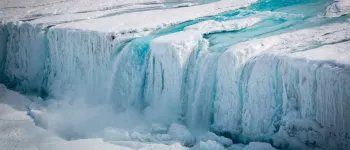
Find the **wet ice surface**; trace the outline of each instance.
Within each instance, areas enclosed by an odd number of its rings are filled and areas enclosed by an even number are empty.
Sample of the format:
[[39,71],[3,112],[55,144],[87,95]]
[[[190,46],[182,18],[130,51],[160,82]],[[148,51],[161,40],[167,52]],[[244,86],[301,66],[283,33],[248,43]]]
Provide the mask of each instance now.
[[[9,90],[2,86],[0,94],[1,104],[0,123],[3,132],[0,145],[8,149],[26,147],[34,149],[135,149],[319,149],[349,149],[350,67],[350,42],[349,8],[347,1],[309,0],[301,0],[281,1],[273,0],[257,2],[249,6],[252,1],[146,1],[137,3],[108,1],[98,6],[99,2],[67,1],[38,4],[31,1],[14,5],[8,1],[3,2],[0,15],[4,21],[1,25],[0,36],[0,82],[5,84],[7,88],[22,92],[25,96]],[[29,17],[28,22],[17,22],[12,20],[24,20]],[[53,15],[50,7],[57,9],[57,13]],[[85,7],[65,7],[73,4]],[[133,7],[143,7],[135,12]],[[21,13],[20,9],[24,9],[26,13]],[[36,11],[44,15],[35,15]]]

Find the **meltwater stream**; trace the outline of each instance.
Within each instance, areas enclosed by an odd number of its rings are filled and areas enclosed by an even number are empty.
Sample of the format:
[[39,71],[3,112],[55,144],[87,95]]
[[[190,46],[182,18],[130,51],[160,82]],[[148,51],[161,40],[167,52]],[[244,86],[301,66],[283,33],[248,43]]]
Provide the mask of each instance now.
[[[349,147],[350,120],[347,114],[350,107],[350,65],[326,60],[305,60],[316,51],[327,49],[349,49],[349,15],[332,18],[324,17],[325,10],[333,2],[326,0],[273,0],[259,2],[248,7],[186,22],[153,32],[150,36],[124,38],[112,34],[32,25],[28,23],[9,23],[1,25],[0,50],[0,82],[11,88],[29,94],[39,95],[47,101],[57,101],[63,103],[48,107],[48,112],[56,114],[45,118],[60,125],[45,124],[41,126],[57,133],[67,139],[72,139],[101,136],[107,140],[116,141],[121,137],[105,136],[98,133],[105,128],[123,128],[130,130],[140,124],[159,124],[167,128],[174,123],[184,124],[194,135],[209,131],[238,143],[248,143],[252,141],[270,142],[275,147],[293,149],[316,148],[344,148]],[[163,143],[169,142],[169,138],[159,138],[158,133],[149,133],[151,137],[130,138],[134,140]],[[194,146],[194,140],[174,139],[184,141],[186,146]],[[82,123],[85,127],[79,128]]]

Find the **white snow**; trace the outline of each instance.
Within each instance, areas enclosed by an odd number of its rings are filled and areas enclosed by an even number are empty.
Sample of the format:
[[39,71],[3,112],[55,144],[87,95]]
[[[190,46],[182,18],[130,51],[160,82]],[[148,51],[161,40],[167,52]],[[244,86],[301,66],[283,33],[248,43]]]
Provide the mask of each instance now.
[[75,22],[85,20],[87,20],[99,18],[116,15],[130,12],[135,11],[146,11],[152,9],[159,9],[165,7],[161,4],[155,4],[150,6],[146,5],[143,5],[135,4],[133,5],[127,5],[127,6],[115,9],[109,9],[101,11],[88,11],[84,13],[66,13],[53,15],[43,16],[38,18],[31,21],[28,21],[32,24],[59,24],[71,22]]
[[191,26],[186,27],[185,30],[192,30],[200,32],[201,34],[205,34],[218,32],[227,31],[231,31],[240,30],[251,26],[257,23],[262,20],[260,18],[250,17],[247,18],[234,20],[219,22],[213,20],[205,21],[199,23]]
[[[162,10],[154,10],[143,12],[137,12],[114,16],[96,19],[69,23],[56,26],[58,28],[65,28],[85,30],[104,32],[125,33],[129,32],[133,33],[149,31],[162,28],[182,22],[195,19],[200,17],[214,15],[226,11],[235,9],[246,6],[250,4],[256,0],[246,0],[242,1],[238,0],[224,0],[212,3],[189,7],[185,7],[172,9]],[[141,18],[143,19],[136,19]]]
[[128,148],[110,144],[104,142],[100,139],[93,139],[73,141],[67,141],[58,137],[55,135],[41,128],[36,126],[30,116],[27,115],[27,112],[30,107],[32,102],[29,98],[18,93],[7,89],[4,85],[0,84],[0,149],[4,149],[13,150],[17,149],[36,150],[42,149],[49,150],[71,150],[80,149],[93,150],[104,149],[117,150],[115,149],[127,150]]
[[327,7],[326,12],[326,16],[329,17],[338,17],[344,15],[346,15],[350,13],[350,1],[346,0],[335,0],[331,5]]
[[[60,16],[62,15],[70,18],[70,15],[80,14],[94,18],[91,14],[91,12],[96,12],[93,14],[108,14],[117,12],[121,10],[131,10],[135,8],[144,8],[149,7],[151,8],[158,5],[154,0],[132,0],[128,1],[118,0],[97,0],[93,1],[79,0],[72,0],[68,1],[62,0],[28,0],[24,1],[14,0],[5,0],[0,2],[1,9],[3,10],[0,15],[2,19],[8,19],[12,20],[21,19],[34,19],[48,16],[49,17],[56,17],[56,15]],[[153,1],[153,5],[147,6],[147,3],[152,3]]]
[[[34,20],[30,23],[37,24],[48,24],[67,23],[56,27],[65,28],[105,32],[126,33],[145,32],[144,34],[150,31],[171,25],[201,17],[218,14],[218,13],[247,6],[257,0],[246,0],[242,1],[236,0],[223,0],[201,5],[195,5],[193,6],[184,1],[178,1],[179,4],[174,6],[179,8],[161,9],[166,6],[161,4],[168,1],[140,0],[125,1],[121,0],[113,0],[103,1],[99,0],[95,1],[78,0],[66,1],[30,0],[26,2],[5,0],[1,2],[3,11],[0,11],[0,19],[5,21],[14,20]],[[190,6],[192,7],[180,7],[182,6]]]
[[327,45],[314,49],[291,54],[290,56],[292,56],[294,58],[304,59],[310,61],[308,62],[326,61],[330,63],[341,64],[346,65],[350,65],[350,51],[346,48],[349,48],[349,41],[345,41],[347,42],[342,42],[338,44]]
[[80,140],[71,141],[55,142],[42,144],[38,147],[41,149],[50,150],[102,150],[100,149],[107,150],[132,150],[132,149],[125,147],[120,146],[107,143],[104,142],[100,139],[84,139]]

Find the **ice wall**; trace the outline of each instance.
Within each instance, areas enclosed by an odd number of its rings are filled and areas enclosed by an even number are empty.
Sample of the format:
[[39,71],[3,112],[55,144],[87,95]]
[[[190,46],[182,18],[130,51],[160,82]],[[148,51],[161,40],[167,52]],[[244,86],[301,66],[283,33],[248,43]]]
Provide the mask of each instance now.
[[[317,143],[316,145],[320,147],[327,147],[325,143],[329,144],[333,146],[338,144],[348,148],[346,144],[347,139],[345,135],[340,136],[343,140],[328,139],[329,135],[317,129],[322,128],[330,132],[338,130],[335,134],[342,134],[347,133],[342,127],[328,124],[332,122],[347,122],[347,118],[339,111],[344,109],[334,107],[349,107],[348,103],[349,97],[346,93],[348,88],[342,84],[336,83],[340,80],[349,81],[347,61],[343,62],[339,55],[347,55],[348,42],[343,44],[322,47],[322,45],[329,43],[331,44],[348,40],[349,36],[348,33],[347,24],[338,24],[336,29],[330,26],[319,28],[304,30],[288,34],[240,43],[230,48],[219,60],[218,71],[217,98],[215,102],[214,108],[216,108],[213,127],[217,130],[223,132],[230,132],[239,136],[243,141],[253,139],[265,139],[283,128],[285,124],[294,123],[293,118],[304,120],[298,122],[299,124],[292,126],[298,130],[306,130],[304,126],[310,123],[306,121],[317,122],[318,127],[309,127],[309,130],[317,130],[308,132],[303,138],[302,135],[293,135],[295,131],[290,131],[289,135],[305,143]],[[303,56],[303,59],[293,57],[294,55]],[[334,62],[339,61],[344,63],[339,64]],[[321,47],[317,49],[312,49],[315,47]],[[323,136],[323,140],[318,138]],[[332,80],[332,84],[328,83]],[[324,88],[326,84],[328,88]],[[293,43],[293,45],[286,44]],[[316,60],[313,59],[321,57]]]
[[75,30],[48,29],[47,27],[39,25],[33,25],[26,23],[18,22],[16,23],[9,23],[3,26],[4,44],[6,47],[2,49],[2,60],[5,61],[3,68],[4,77],[2,82],[12,85],[11,88],[19,88],[19,90],[27,92],[39,92],[39,94],[48,94],[55,97],[74,95],[84,95],[95,96],[87,93],[93,92],[96,94],[105,87],[100,85],[105,83],[109,69],[107,69],[114,44],[109,35],[93,32],[82,32]]
[[5,65],[4,66],[5,62],[6,49],[7,43],[6,45],[7,41],[8,33],[5,27],[4,23],[1,22],[0,25],[0,44],[1,42],[0,51],[0,75],[1,79],[5,78],[2,76],[3,74],[4,69]]
[[[44,78],[44,63],[46,59],[45,42],[45,30],[40,26],[33,26],[27,23],[10,23],[2,25],[1,42],[2,42],[1,49],[2,53],[1,56],[2,64],[2,68],[3,74],[7,74],[1,78],[3,83],[4,82],[14,86],[18,85],[19,90],[29,89],[34,91],[41,92],[42,88],[41,86]],[[10,51],[6,50],[10,48]]]
[[[269,37],[240,43],[233,46],[220,57],[218,68],[218,92],[216,104],[217,111],[215,124],[220,130],[233,131],[239,133],[243,132],[244,128],[239,126],[246,124],[246,131],[256,133],[273,133],[273,130],[267,129],[274,126],[269,125],[274,122],[274,118],[271,118],[264,122],[267,116],[271,117],[277,117],[281,115],[282,99],[282,76],[284,73],[278,72],[280,60],[276,56],[305,50],[324,45],[324,44],[340,42],[349,38],[347,24],[337,24],[337,29],[332,26],[326,26],[318,28],[297,31],[292,33]],[[303,90],[303,96],[309,95],[313,91],[307,90]],[[248,118],[253,116],[254,119],[241,120],[241,118]],[[243,123],[246,121],[257,121],[256,123]],[[264,117],[263,113],[273,113],[268,115]],[[231,118],[236,118],[237,121],[233,122]],[[265,53],[271,53],[269,58]],[[275,112],[267,111],[271,109],[275,110]],[[249,125],[256,125],[256,127],[249,127]],[[259,129],[259,131],[252,131],[255,129]],[[261,124],[258,123],[261,117]],[[311,75],[309,80],[313,80]],[[259,108],[249,108],[255,106]],[[310,100],[313,98],[304,98]],[[261,105],[255,105],[256,102]],[[288,79],[283,81],[290,81]],[[254,115],[251,113],[258,113]],[[311,110],[307,108],[305,110]]]
[[52,28],[47,34],[48,54],[46,55],[48,60],[46,69],[47,73],[47,89],[50,94],[55,97],[66,96],[71,97],[75,97],[75,95],[81,96],[86,95],[80,98],[88,98],[92,100],[99,100],[106,99],[105,94],[100,92],[107,91],[106,86],[107,81],[110,70],[108,66],[113,55],[114,46],[114,42],[110,35],[94,32],[84,32],[77,30],[70,30],[58,29]]
[[[306,143],[306,145],[314,144],[318,147],[325,147],[329,149],[344,148],[349,147],[349,139],[347,135],[350,132],[348,127],[349,122],[347,110],[349,109],[349,66],[343,64],[348,64],[348,52],[346,52],[349,47],[349,41],[337,44],[324,46],[304,52],[294,53],[289,56],[280,58],[282,60],[280,72],[283,72],[282,76],[283,94],[283,105],[282,126],[277,134],[287,134],[291,137],[283,140],[297,139],[300,142]],[[298,127],[299,131],[291,134],[294,127]],[[280,142],[280,139],[275,139],[276,143]],[[344,57],[338,54],[345,55]],[[304,147],[296,147],[299,148],[306,148]]]
[[[61,114],[69,115],[71,109],[101,105],[110,106],[116,114],[134,110],[149,122],[169,126],[175,122],[185,124],[192,131],[198,130],[211,131],[228,137],[237,142],[264,141],[271,142],[274,146],[293,149],[318,148],[332,149],[349,147],[349,127],[350,87],[349,50],[350,28],[348,21],[335,23],[327,20],[327,25],[295,26],[304,29],[295,31],[287,27],[300,22],[272,25],[276,22],[284,22],[286,18],[272,18],[268,17],[284,14],[273,14],[266,12],[250,18],[242,15],[240,19],[234,20],[224,15],[219,17],[229,20],[213,18],[200,22],[192,21],[193,26],[177,28],[173,31],[162,32],[143,37],[127,37],[111,33],[74,29],[58,26],[35,25],[21,22],[1,24],[0,47],[0,73],[1,81],[10,87],[32,94],[34,93],[51,98],[66,100],[77,106],[62,110],[66,112]],[[227,49],[216,49],[213,45],[218,44],[206,34],[217,34],[229,40],[223,31],[248,36],[243,42],[236,42]],[[249,40],[250,35],[259,35],[259,31],[263,36]],[[311,22],[320,18],[306,18]],[[261,32],[266,26],[269,33]],[[82,124],[86,123],[84,119],[77,121]],[[77,119],[85,110],[80,110]],[[75,120],[70,117],[59,119]],[[100,118],[97,114],[94,119]],[[83,102],[73,103],[80,100]]]

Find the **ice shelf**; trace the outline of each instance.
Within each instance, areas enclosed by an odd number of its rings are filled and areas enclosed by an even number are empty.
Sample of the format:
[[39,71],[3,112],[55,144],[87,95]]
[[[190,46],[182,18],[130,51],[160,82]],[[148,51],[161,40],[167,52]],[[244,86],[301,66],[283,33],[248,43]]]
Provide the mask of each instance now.
[[[8,129],[0,139],[0,145],[10,149],[28,146],[39,149],[96,149],[103,147],[110,149],[255,149],[261,148],[266,149],[350,149],[350,26],[348,1],[309,0],[273,1],[238,0],[206,1],[140,1],[132,3],[128,1],[100,1],[88,2],[80,0],[66,1],[25,1],[17,4],[13,1],[0,1],[0,84],[0,124],[1,130],[13,125],[23,132],[23,138],[17,143],[11,141],[13,136],[20,137]],[[50,138],[54,141],[37,140],[31,141],[27,136],[33,136],[37,139]],[[19,120],[18,124],[8,120]],[[74,5],[79,7],[64,7]]]

